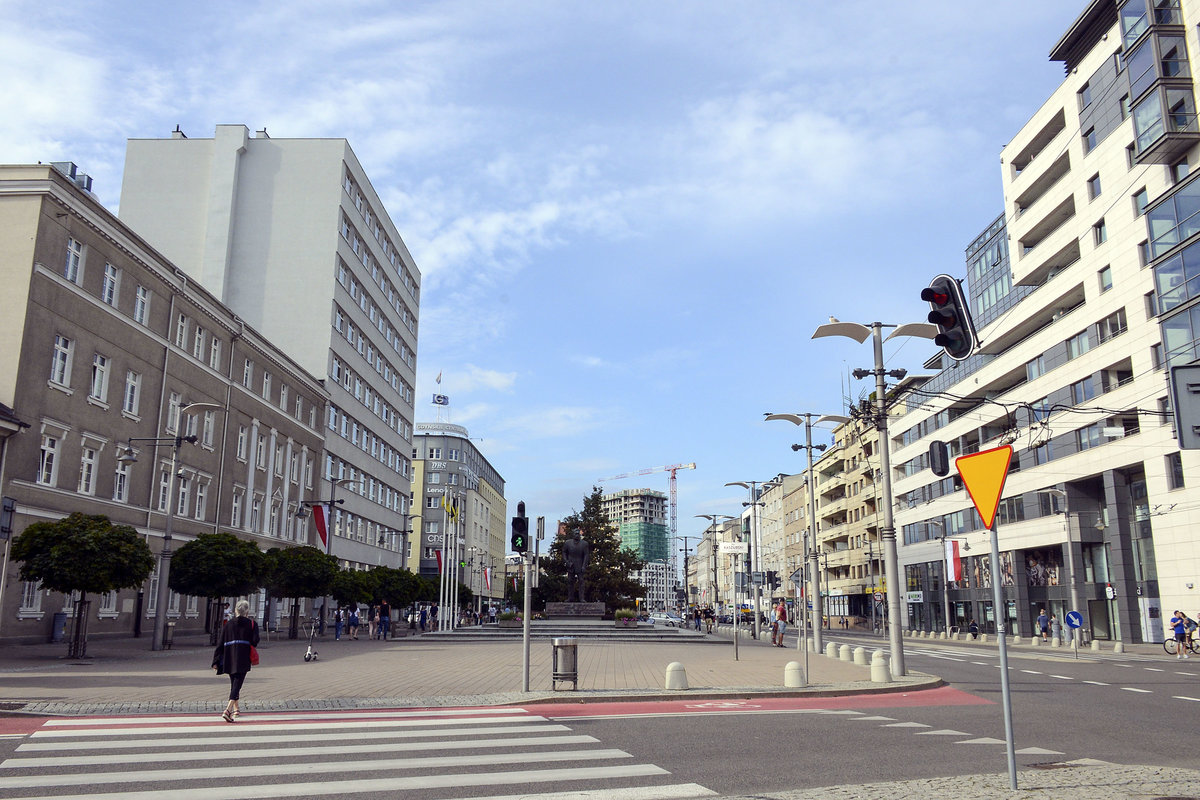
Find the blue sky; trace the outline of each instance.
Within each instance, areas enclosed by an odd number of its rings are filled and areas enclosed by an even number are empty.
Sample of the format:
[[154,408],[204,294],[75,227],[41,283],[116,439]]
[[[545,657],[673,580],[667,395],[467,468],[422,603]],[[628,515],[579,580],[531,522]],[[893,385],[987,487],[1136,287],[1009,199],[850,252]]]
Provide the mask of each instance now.
[[[802,470],[801,429],[761,420],[765,411],[843,412],[846,385],[854,398],[874,387],[847,378],[849,368],[871,366],[870,345],[809,337],[830,316],[863,322],[918,322],[927,310],[918,291],[939,272],[964,276],[964,247],[1001,212],[999,150],[1062,81],[1064,68],[1046,55],[1086,4],[1075,2],[556,2],[326,2],[173,4],[0,1],[0,160],[7,164],[70,159],[93,177],[99,199],[116,211],[126,138],[164,137],[178,125],[192,137],[210,137],[217,123],[241,123],[277,137],[347,137],[423,272],[416,418],[433,420],[432,392],[451,396],[450,420],[465,426],[506,480],[511,509],[523,498],[530,514],[554,520],[577,509],[597,478],[673,463],[698,463],[679,477],[679,535],[702,531],[698,513],[739,513],[745,491],[723,484]],[[933,349],[924,341],[887,345],[888,366],[917,370]],[[604,487],[667,489],[665,473]]]

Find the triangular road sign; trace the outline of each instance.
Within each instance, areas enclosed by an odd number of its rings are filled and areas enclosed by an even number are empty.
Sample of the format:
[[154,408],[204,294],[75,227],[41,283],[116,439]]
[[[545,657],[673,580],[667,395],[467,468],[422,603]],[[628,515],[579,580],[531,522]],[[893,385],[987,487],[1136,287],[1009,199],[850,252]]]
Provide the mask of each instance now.
[[1013,452],[1013,448],[1009,444],[1000,447],[957,458],[955,464],[986,529],[992,528]]

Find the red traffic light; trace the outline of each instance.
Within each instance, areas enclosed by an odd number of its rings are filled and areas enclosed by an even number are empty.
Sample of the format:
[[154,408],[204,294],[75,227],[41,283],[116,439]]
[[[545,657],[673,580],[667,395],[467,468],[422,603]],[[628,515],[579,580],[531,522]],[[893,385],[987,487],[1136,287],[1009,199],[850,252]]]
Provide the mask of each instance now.
[[942,347],[946,355],[955,360],[963,360],[970,356],[977,346],[977,339],[971,318],[969,305],[959,282],[951,276],[943,274],[935,277],[929,286],[921,291],[921,299],[931,305],[927,320],[939,329],[933,340],[935,345]]
[[[930,287],[922,290],[921,295],[921,300],[928,302],[936,306],[943,306],[950,302],[952,296],[947,292],[942,292]],[[935,322],[931,318],[930,322]]]

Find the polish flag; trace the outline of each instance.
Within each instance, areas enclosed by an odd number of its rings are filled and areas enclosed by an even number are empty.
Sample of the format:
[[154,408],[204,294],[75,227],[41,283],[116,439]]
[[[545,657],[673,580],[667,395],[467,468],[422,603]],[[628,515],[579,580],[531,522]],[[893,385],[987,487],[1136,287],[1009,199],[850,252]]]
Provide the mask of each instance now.
[[490,591],[492,587],[492,580],[491,575],[492,571],[491,567],[486,567],[483,571],[484,580],[486,585],[487,590]]
[[959,550],[959,543],[955,540],[948,539],[944,540],[945,548],[946,570],[947,580],[956,582],[962,580],[962,563]]
[[319,504],[312,506],[313,517],[319,536],[324,547],[328,550],[328,537],[330,510],[330,506],[326,504]]
[[437,570],[440,575],[442,572],[442,555],[441,550],[435,550],[435,553],[437,561]]

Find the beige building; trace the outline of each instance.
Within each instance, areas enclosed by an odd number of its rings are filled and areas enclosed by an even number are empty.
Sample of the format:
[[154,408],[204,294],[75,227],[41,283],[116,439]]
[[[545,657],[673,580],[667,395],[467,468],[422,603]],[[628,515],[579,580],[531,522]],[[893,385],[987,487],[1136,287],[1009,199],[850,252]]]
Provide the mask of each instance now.
[[[327,395],[321,383],[110,213],[83,186],[73,164],[0,167],[0,276],[6,289],[0,301],[0,401],[24,427],[5,439],[0,491],[16,507],[9,526],[15,538],[32,522],[58,520],[74,512],[102,515],[143,533],[155,554],[161,551],[170,518],[173,550],[204,532],[228,531],[266,548],[317,543],[315,534],[294,515],[302,500],[329,489],[319,478]],[[2,533],[5,569],[0,577],[0,641],[44,642],[77,601],[18,578],[19,565],[8,558],[10,543]],[[90,636],[149,636],[157,610],[157,570],[143,586],[86,598]],[[165,615],[182,633],[203,630],[208,610],[199,598],[170,594]],[[262,594],[250,598],[255,616],[264,612]],[[130,446],[136,461],[118,458]],[[171,469],[174,448],[179,449],[176,469]]]

